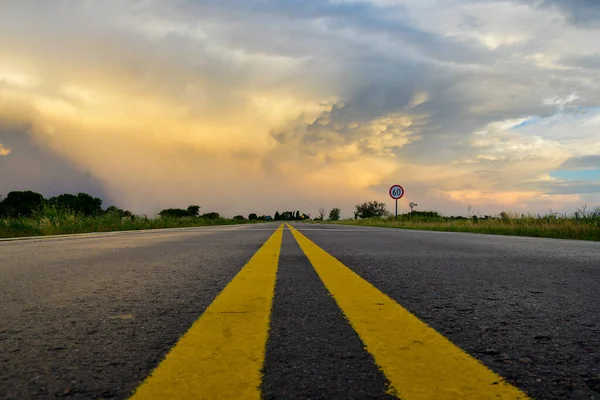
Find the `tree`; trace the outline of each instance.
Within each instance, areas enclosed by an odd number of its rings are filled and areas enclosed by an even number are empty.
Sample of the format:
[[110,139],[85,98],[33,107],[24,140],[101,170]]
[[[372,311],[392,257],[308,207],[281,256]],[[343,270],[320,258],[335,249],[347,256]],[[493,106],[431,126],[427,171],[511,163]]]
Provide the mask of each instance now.
[[300,211],[298,211],[300,210],[296,211],[295,218],[295,220],[300,220]]
[[133,220],[135,217],[133,213],[127,210],[123,210],[113,205],[113,206],[108,207],[105,212],[107,214],[113,214],[118,216],[121,218],[129,218]]
[[334,208],[330,211],[328,219],[332,221],[337,221],[340,219],[340,215],[341,211],[339,208]]
[[169,209],[165,209],[161,211],[160,211],[159,215],[162,217],[180,218],[187,217],[188,215],[188,211],[183,209],[176,209],[173,208]]
[[319,215],[319,219],[322,220],[323,220],[327,210],[325,209],[327,208],[321,207],[318,210]]
[[108,207],[105,212],[108,214],[120,214],[122,210],[117,207],[113,205]]
[[281,216],[277,210],[274,217],[275,220],[280,220],[281,218]]
[[184,209],[172,208],[163,210],[158,214],[162,217],[182,218],[185,217],[198,217],[199,215],[200,206],[196,205],[191,205]]
[[83,213],[83,214],[88,216],[99,215],[103,213],[102,206],[102,201],[100,198],[94,197],[86,193],[78,193],[77,198],[78,202],[79,212]]
[[255,213],[251,213],[248,217],[249,220],[257,220],[258,218],[257,214]]
[[200,215],[199,214],[200,206],[196,205],[189,205],[187,209],[188,216],[196,217]]
[[237,215],[233,217],[233,220],[246,220],[246,218],[242,215]]
[[362,219],[367,218],[380,217],[384,216],[388,214],[385,203],[381,203],[376,201],[372,201],[361,204],[355,206],[356,210],[355,211],[355,218],[360,218]]
[[30,191],[11,191],[0,203],[0,216],[15,218],[22,216],[30,216],[44,205],[45,201],[44,197],[41,194]]
[[220,214],[215,212],[209,212],[211,213],[206,213],[201,216],[201,218],[208,219],[218,219],[220,218]]
[[50,198],[47,202],[51,205],[63,209],[68,210],[76,214],[80,214],[88,216],[99,215],[103,213],[102,206],[102,199],[94,197],[86,193],[78,193],[77,195],[69,194],[62,194],[58,196]]

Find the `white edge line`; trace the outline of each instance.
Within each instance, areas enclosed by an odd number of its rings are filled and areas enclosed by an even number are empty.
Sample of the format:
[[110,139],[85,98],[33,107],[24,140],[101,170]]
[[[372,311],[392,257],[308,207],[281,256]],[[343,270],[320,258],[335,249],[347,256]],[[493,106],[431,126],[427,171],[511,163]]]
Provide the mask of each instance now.
[[[195,230],[209,231],[211,229],[216,232],[218,231],[233,230],[239,229],[241,227],[245,227],[256,226],[249,224],[239,224],[237,225],[218,225],[208,226],[186,227],[172,228],[150,229],[128,230],[120,231],[98,232],[93,232],[73,234],[51,235],[23,237],[7,238],[0,238],[0,242],[22,241],[35,240],[43,240],[67,238],[80,237],[107,236],[113,236],[130,233],[140,234],[157,233],[169,231],[173,232]],[[257,231],[272,231],[272,229],[251,229]],[[229,229],[213,229],[215,228],[231,228]]]

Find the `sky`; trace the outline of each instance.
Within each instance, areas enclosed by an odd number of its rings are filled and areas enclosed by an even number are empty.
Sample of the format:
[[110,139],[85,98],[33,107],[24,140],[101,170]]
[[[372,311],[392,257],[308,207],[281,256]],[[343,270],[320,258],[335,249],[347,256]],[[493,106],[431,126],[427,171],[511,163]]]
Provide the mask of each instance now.
[[163,208],[199,204],[204,212],[215,211],[227,216],[295,210],[316,215],[318,207],[341,208],[343,217],[351,217],[355,205],[373,199],[395,207],[387,191],[392,184],[402,184],[406,194],[399,202],[400,212],[406,212],[410,201],[417,203],[417,210],[434,210],[447,215],[493,215],[505,210],[523,213],[572,212],[584,205],[600,207],[600,11],[598,0],[155,0],[1,0],[0,5],[0,194],[29,189],[48,195],[87,192],[133,212],[154,215]]

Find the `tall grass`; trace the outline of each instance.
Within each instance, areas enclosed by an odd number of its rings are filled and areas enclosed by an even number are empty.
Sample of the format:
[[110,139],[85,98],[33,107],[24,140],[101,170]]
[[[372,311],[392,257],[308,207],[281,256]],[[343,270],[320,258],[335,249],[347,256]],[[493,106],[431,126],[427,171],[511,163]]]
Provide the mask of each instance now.
[[336,221],[328,223],[409,229],[457,232],[465,232],[506,235],[552,238],[585,240],[600,241],[600,207],[589,213],[581,209],[573,215],[569,216],[562,214],[532,215],[519,215],[515,213],[504,213],[497,217],[458,219],[440,216],[426,217],[416,215],[404,214],[396,221],[394,217]]
[[9,219],[0,219],[0,238],[14,238],[19,237],[100,232],[170,228],[239,224],[252,222],[247,220],[235,220],[222,218],[216,219],[205,219],[196,217],[170,218],[161,217],[154,219],[150,219],[143,216],[137,216],[133,218],[122,217],[117,213],[107,213],[97,216],[81,216],[67,210],[47,206],[30,217],[25,217]]

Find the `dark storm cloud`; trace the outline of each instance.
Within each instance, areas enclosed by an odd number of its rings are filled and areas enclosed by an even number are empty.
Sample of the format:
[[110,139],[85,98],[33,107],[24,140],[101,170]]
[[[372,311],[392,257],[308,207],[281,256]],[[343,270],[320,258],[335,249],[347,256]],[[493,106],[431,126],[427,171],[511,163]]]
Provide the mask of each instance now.
[[600,169],[600,155],[589,155],[585,156],[573,157],[564,162],[560,167],[560,169],[572,170],[589,169]]
[[[577,80],[570,71],[554,71],[549,75],[545,69],[533,64],[526,56],[542,45],[541,38],[532,38],[516,46],[491,49],[475,40],[442,35],[422,29],[410,16],[408,10],[400,6],[384,7],[366,3],[334,3],[318,1],[268,1],[259,3],[230,1],[227,7],[245,18],[236,19],[237,29],[229,29],[219,38],[255,51],[257,46],[273,50],[293,53],[295,49],[302,49],[296,56],[311,55],[306,72],[314,65],[318,80],[340,83],[335,88],[342,99],[332,110],[326,110],[312,122],[302,125],[293,124],[287,131],[277,130],[273,136],[280,142],[300,142],[308,152],[312,152],[310,144],[319,144],[319,148],[359,142],[365,131],[356,127],[394,113],[420,118],[405,132],[409,135],[418,131],[421,140],[411,141],[408,145],[390,149],[401,157],[410,159],[418,155],[421,162],[446,162],[455,158],[457,153],[468,153],[467,136],[494,121],[526,117],[531,115],[548,116],[557,111],[556,107],[542,102],[543,98],[580,93],[580,105],[594,105],[600,98],[597,85],[589,86],[589,79],[594,79],[594,73]],[[222,17],[226,12],[221,2],[204,2],[187,2]],[[420,92],[428,92],[428,101],[414,108],[407,108],[412,98]],[[463,18],[461,24],[481,28],[482,21],[472,16]],[[353,32],[352,40],[348,40],[348,32]],[[331,59],[333,66],[324,67]],[[481,107],[481,113],[472,111]],[[285,49],[277,46],[286,43]]]
[[555,8],[565,15],[566,18],[569,22],[582,27],[595,27],[600,26],[600,3],[596,0],[523,0],[528,4],[539,7],[544,7]]
[[566,57],[561,60],[561,63],[565,65],[587,69],[600,71],[600,54],[587,54],[585,55],[575,55]]
[[12,150],[9,156],[0,157],[0,195],[5,195],[12,190],[31,190],[42,193],[46,198],[63,193],[74,193],[85,192],[103,199],[106,207],[111,200],[104,187],[89,171],[82,170],[60,156],[48,150],[43,149],[34,139],[31,132],[32,127],[27,124],[10,122],[0,118],[0,142]]
[[555,195],[587,194],[593,194],[600,193],[600,182],[576,181],[571,182],[555,183],[551,183],[541,184],[540,187],[547,191],[548,194]]
[[341,64],[352,68],[368,61],[375,63],[381,60],[380,52],[391,49],[399,57],[425,58],[442,62],[461,64],[474,64],[493,63],[496,57],[478,42],[471,42],[436,34],[423,29],[410,17],[410,10],[405,6],[379,6],[366,2],[334,2],[317,0],[265,1],[256,2],[239,0],[219,1],[188,0],[173,4],[170,10],[163,11],[176,20],[182,20],[192,23],[200,17],[199,27],[221,44],[251,52],[293,57],[306,57],[313,61],[317,61],[320,68],[329,62],[334,62],[339,73]]

